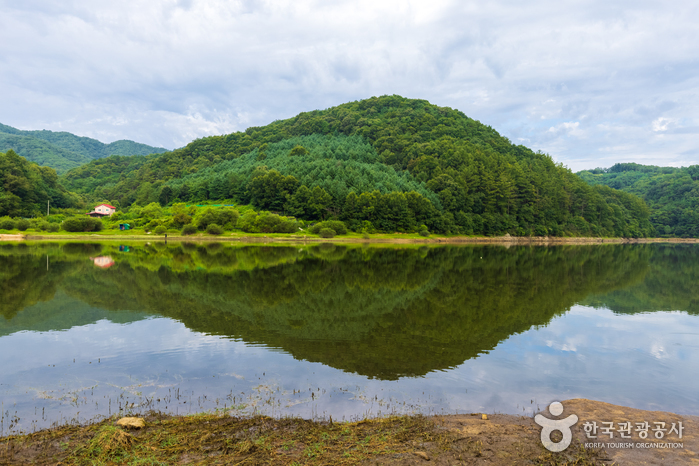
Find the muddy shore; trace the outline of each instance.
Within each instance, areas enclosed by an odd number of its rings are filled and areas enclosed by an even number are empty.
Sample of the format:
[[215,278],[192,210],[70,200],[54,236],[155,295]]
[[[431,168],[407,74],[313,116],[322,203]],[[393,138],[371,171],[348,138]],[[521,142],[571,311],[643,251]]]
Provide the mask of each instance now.
[[[293,418],[275,419],[265,417],[241,418],[211,414],[176,417],[152,413],[145,415],[146,427],[138,429],[124,429],[116,426],[117,417],[86,426],[64,426],[27,435],[0,438],[0,464],[64,464],[215,464],[330,465],[379,464],[412,465],[430,464],[549,465],[640,465],[699,465],[699,418],[664,412],[646,411],[582,399],[562,401],[564,410],[559,419],[575,414],[579,421],[572,427],[573,443],[563,452],[551,453],[540,442],[541,429],[531,417],[481,413],[440,416],[408,416],[366,420],[348,423],[335,423],[330,419],[318,422]],[[613,432],[613,439],[598,432],[597,439],[587,439],[584,424],[593,422],[633,423],[648,422],[652,428],[663,421],[668,431],[682,422],[682,439],[676,433],[664,432],[664,439],[657,439],[652,430],[645,441],[632,429],[630,439],[623,439],[618,431]],[[553,418],[546,410],[543,415]]]

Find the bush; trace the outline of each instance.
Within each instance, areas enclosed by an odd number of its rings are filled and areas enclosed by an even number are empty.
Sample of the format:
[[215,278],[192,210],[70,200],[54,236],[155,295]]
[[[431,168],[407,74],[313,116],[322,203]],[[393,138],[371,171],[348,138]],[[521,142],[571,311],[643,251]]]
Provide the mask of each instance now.
[[37,226],[42,231],[48,231],[50,227],[50,226],[49,222],[45,221],[40,221]]
[[197,216],[195,223],[200,230],[206,230],[210,224],[223,225],[231,224],[231,227],[235,227],[239,217],[239,212],[236,210],[229,207],[221,208],[216,208],[208,207],[202,211],[200,215]]
[[164,234],[167,232],[167,228],[165,226],[159,225],[161,226],[157,226],[154,231],[155,234],[160,235]]
[[173,216],[172,222],[174,227],[178,228],[191,223],[193,218],[189,215],[183,212],[179,212]]
[[58,232],[60,228],[59,224],[54,223],[50,223],[49,226],[48,231],[51,232]]
[[84,232],[101,231],[104,226],[101,220],[96,218],[88,217],[83,218],[77,217],[72,217],[74,218],[69,218],[63,221],[61,225],[62,229],[68,232]]
[[346,227],[344,222],[336,220],[330,220],[326,221],[320,222],[310,227],[309,231],[314,234],[319,234],[320,231],[325,228],[334,230],[335,234],[342,235],[347,234],[348,231]]
[[184,236],[188,236],[196,233],[197,231],[196,227],[194,225],[190,224],[185,224],[180,233]]
[[30,227],[30,223],[28,220],[22,219],[17,222],[17,229],[21,231],[25,231]]
[[16,227],[16,222],[8,218],[0,220],[0,229],[7,230],[14,230]]
[[368,234],[372,234],[376,233],[375,227],[373,225],[370,221],[366,220],[362,222],[362,227],[360,232]]
[[207,225],[206,231],[208,234],[213,235],[219,235],[223,234],[223,230],[224,231],[222,227],[214,223]]
[[329,228],[323,228],[317,233],[323,238],[330,238],[335,237],[336,233],[333,229]]
[[155,231],[160,225],[161,227],[161,222],[158,220],[152,220],[146,224],[144,228],[147,231]]
[[251,211],[245,213],[241,218],[239,226],[244,232],[251,233],[293,233],[298,231],[298,222],[291,219],[267,212],[263,212],[259,214]]
[[428,237],[430,234],[428,230],[420,230],[419,233],[419,235],[424,237]]

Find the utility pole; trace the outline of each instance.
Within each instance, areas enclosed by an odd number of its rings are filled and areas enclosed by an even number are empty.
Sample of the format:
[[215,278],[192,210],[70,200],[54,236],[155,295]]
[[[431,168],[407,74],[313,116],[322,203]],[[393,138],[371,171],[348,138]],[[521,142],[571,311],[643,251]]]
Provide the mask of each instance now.
[[50,213],[50,200],[51,199],[47,200],[47,221],[48,219],[48,218],[50,214],[49,211]]

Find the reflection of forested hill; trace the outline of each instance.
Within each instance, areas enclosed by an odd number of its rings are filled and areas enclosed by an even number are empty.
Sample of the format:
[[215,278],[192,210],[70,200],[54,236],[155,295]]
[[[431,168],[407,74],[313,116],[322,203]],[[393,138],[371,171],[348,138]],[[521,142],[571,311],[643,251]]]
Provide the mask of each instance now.
[[0,337],[20,331],[31,331],[42,332],[60,330],[65,330],[75,327],[88,325],[104,319],[110,320],[111,322],[124,324],[140,320],[149,316],[147,314],[132,312],[115,312],[94,307],[67,295],[62,291],[58,291],[50,301],[43,301],[25,308],[11,319],[0,318]]
[[[323,244],[310,247],[170,244],[132,246],[129,252],[119,252],[117,245],[64,245],[50,250],[55,269],[61,278],[53,287],[94,308],[152,313],[178,319],[191,329],[282,349],[295,357],[382,379],[421,375],[431,371],[452,367],[491,349],[511,335],[548,322],[591,294],[609,293],[641,283],[648,270],[654,246],[518,247],[444,247],[372,248]],[[93,266],[90,257],[107,254],[115,260],[115,265],[105,270]],[[26,296],[35,296],[31,288],[38,285],[36,279],[20,283]],[[15,256],[0,248],[0,253],[11,259]],[[32,302],[27,298],[16,303]]]
[[659,244],[642,246],[652,251],[649,263],[649,270],[643,281],[631,286],[613,290],[605,294],[595,294],[584,300],[581,304],[597,307],[606,307],[617,313],[631,313],[661,311],[682,311],[695,315],[699,314],[699,246],[690,244]]

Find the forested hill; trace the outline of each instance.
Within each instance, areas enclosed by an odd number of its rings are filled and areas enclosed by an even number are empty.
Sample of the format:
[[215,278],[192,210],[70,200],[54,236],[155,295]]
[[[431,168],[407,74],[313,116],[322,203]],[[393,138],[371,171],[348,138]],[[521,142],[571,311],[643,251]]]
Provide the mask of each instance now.
[[102,199],[109,199],[122,205],[231,199],[310,220],[333,217],[347,221],[352,229],[376,227],[380,231],[412,231],[424,224],[434,232],[468,234],[646,236],[653,233],[646,204],[636,196],[601,186],[591,187],[547,155],[514,144],[490,128],[456,110],[398,96],[384,96],[340,105],[326,110],[301,113],[297,117],[227,135],[199,139],[180,149],[157,156],[131,158],[113,157],[97,160],[69,172],[62,178],[68,189]]
[[58,181],[58,177],[55,170],[49,167],[37,165],[16,154],[12,149],[5,153],[0,152],[0,216],[19,217],[31,217],[46,210],[46,206],[49,201],[53,207],[63,208],[80,206],[80,198],[73,193],[68,192]]
[[0,151],[12,150],[29,160],[41,165],[52,167],[61,173],[94,160],[114,155],[132,156],[166,152],[165,148],[157,148],[127,140],[121,140],[106,144],[92,138],[82,137],[66,132],[54,132],[46,130],[34,131],[23,131],[0,123]]
[[580,177],[592,186],[603,185],[638,195],[643,198],[651,209],[651,220],[659,236],[699,237],[699,164],[681,168],[648,166],[632,163],[620,163],[606,169],[601,168],[577,173]]

